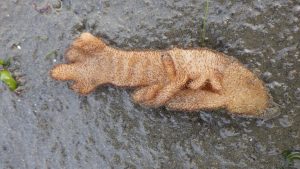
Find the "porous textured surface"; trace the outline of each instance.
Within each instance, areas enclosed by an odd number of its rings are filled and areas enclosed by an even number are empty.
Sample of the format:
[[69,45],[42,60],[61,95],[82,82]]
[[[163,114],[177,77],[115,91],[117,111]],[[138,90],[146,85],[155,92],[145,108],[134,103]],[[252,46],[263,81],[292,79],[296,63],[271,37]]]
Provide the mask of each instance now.
[[179,110],[185,112],[198,111],[206,109],[216,109],[225,108],[232,113],[243,115],[251,115],[257,117],[267,114],[267,108],[272,106],[269,101],[268,94],[261,80],[260,80],[235,59],[219,52],[211,50],[205,48],[187,49],[174,48],[166,50],[152,50],[128,51],[107,46],[102,40],[88,33],[82,33],[70,46],[65,55],[68,63],[56,65],[50,72],[51,77],[57,80],[70,80],[74,82],[71,88],[75,91],[81,94],[88,94],[105,84],[109,84],[120,87],[128,87],[137,89],[133,95],[134,102],[149,107],[158,107],[165,106],[171,110]]

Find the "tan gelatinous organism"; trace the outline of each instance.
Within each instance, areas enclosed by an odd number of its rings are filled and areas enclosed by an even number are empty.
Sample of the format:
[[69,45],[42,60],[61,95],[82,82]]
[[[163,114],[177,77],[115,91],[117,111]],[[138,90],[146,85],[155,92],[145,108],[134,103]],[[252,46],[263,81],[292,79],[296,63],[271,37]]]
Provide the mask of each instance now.
[[104,42],[88,33],[83,33],[80,37],[76,39],[67,51],[65,56],[69,63],[56,65],[51,71],[51,76],[57,80],[71,80],[75,83],[70,87],[81,94],[87,94],[93,91],[95,88],[104,84],[111,84],[116,86],[137,88],[132,95],[134,102],[150,107],[154,107],[165,106],[171,110],[194,111],[205,109],[212,109],[225,108],[232,113],[240,115],[246,115],[258,117],[265,114],[270,105],[270,98],[262,81],[257,78],[253,73],[248,70],[234,58],[215,51],[204,48],[194,49],[182,49],[176,48],[163,50],[126,51],[107,46]]

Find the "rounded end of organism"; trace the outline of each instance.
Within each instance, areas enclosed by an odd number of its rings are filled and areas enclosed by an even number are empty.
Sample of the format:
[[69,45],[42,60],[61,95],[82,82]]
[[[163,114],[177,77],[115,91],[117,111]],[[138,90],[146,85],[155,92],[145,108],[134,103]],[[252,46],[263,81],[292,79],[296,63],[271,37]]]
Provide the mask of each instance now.
[[269,90],[267,88],[266,90],[268,98],[267,106],[263,111],[262,109],[259,113],[259,116],[257,118],[267,121],[268,120],[278,117],[281,113],[280,105],[275,102],[274,101],[272,95],[271,95]]
[[279,116],[281,114],[281,110],[279,105],[272,100],[271,100],[269,104],[269,107],[262,111],[259,117],[258,118],[265,120],[269,120]]
[[49,74],[52,79],[59,80],[59,78],[58,78],[61,72],[59,70],[59,65],[55,65],[49,72]]
[[269,103],[268,107],[263,110],[260,110],[255,113],[243,114],[239,114],[240,117],[249,118],[261,119],[265,121],[273,119],[277,117],[281,114],[281,110],[279,105],[271,100]]
[[268,99],[264,99],[263,98],[263,103],[261,99],[259,102],[264,104],[256,104],[249,106],[250,105],[243,106],[239,105],[238,109],[232,110],[234,109],[229,109],[229,110],[233,116],[237,116],[246,118],[250,118],[261,119],[266,121],[274,118],[280,115],[281,114],[281,110],[280,105],[274,102],[272,97],[268,92],[267,97],[268,95]]

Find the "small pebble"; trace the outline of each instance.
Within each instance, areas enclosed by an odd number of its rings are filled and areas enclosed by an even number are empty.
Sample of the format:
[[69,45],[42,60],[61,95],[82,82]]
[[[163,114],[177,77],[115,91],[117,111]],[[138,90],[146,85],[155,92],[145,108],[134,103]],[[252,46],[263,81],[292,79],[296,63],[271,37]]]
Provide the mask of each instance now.
[[300,13],[300,5],[296,5],[298,6],[294,6],[293,11],[296,13]]
[[286,115],[283,116],[283,117],[279,119],[279,122],[282,127],[289,127],[293,124],[293,120],[291,119]]
[[264,72],[262,76],[264,80],[270,80],[271,76],[272,78],[272,73],[267,71],[268,72]]

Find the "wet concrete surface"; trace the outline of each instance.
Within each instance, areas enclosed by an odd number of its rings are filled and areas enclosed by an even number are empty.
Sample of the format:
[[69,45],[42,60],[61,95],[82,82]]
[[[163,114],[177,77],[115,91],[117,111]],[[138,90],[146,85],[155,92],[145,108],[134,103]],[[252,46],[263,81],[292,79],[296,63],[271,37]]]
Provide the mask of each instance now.
[[300,24],[300,1],[278,0],[262,1],[258,0],[237,2],[226,0],[210,1],[207,22],[207,38],[205,46],[234,56],[256,73],[265,81],[276,103],[280,104],[280,115],[268,121],[263,120],[232,117],[223,111],[188,113],[167,111],[163,108],[159,109],[150,109],[141,107],[132,103],[129,90],[119,89],[109,86],[101,88],[89,96],[79,96],[68,88],[68,84],[52,80],[48,74],[53,65],[64,62],[63,54],[70,43],[82,32],[90,32],[102,38],[110,45],[124,49],[165,49],[173,46],[186,47],[199,47],[205,6],[205,0],[164,0],[160,1],[142,0],[89,0],[85,1],[73,0],[6,0],[0,1],[0,59],[12,57],[13,61],[10,70],[20,80],[23,91],[18,95],[10,91],[0,81],[0,168],[254,168],[279,168],[285,165],[281,152],[287,149],[300,149],[300,59],[299,54]]

